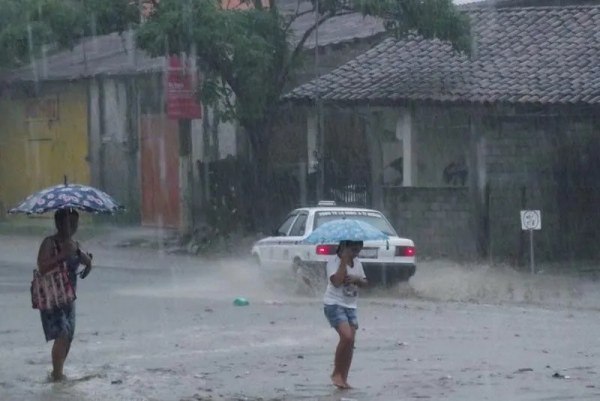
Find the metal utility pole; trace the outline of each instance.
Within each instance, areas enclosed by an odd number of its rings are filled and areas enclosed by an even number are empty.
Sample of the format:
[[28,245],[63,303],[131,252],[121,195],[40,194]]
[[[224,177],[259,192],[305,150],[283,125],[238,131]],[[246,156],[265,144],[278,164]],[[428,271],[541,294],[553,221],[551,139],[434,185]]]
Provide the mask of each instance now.
[[315,23],[316,27],[315,32],[315,62],[314,69],[316,81],[315,86],[316,90],[315,101],[317,128],[317,141],[316,139],[317,149],[318,170],[317,173],[317,186],[316,191],[317,201],[323,200],[325,184],[324,182],[325,176],[324,171],[325,167],[324,152],[325,145],[323,129],[323,117],[322,102],[320,92],[319,52],[319,25],[320,15],[319,0],[317,0],[315,6]]

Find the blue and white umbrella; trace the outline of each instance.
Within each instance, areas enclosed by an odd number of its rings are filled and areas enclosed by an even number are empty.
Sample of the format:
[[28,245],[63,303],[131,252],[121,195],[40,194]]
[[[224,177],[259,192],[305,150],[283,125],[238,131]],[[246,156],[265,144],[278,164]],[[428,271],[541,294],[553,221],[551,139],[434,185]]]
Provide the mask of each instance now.
[[326,223],[314,230],[304,241],[310,244],[335,244],[345,240],[354,241],[387,240],[389,236],[368,223],[353,219],[341,219]]
[[62,209],[74,209],[86,212],[98,214],[112,214],[124,210],[123,206],[119,205],[112,197],[104,192],[89,186],[74,184],[62,184],[42,190],[27,197],[23,202],[8,212],[12,214],[20,213],[29,214],[41,214]]

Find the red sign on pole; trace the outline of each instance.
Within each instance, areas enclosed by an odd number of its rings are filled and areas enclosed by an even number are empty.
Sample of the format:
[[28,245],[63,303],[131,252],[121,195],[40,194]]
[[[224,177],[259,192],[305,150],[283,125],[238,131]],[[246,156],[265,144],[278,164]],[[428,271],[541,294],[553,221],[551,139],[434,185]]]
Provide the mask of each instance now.
[[191,74],[177,56],[169,56],[169,66],[167,76],[167,92],[166,96],[167,108],[167,114],[170,119],[197,119],[202,117],[202,110],[195,96],[192,84],[193,80]]

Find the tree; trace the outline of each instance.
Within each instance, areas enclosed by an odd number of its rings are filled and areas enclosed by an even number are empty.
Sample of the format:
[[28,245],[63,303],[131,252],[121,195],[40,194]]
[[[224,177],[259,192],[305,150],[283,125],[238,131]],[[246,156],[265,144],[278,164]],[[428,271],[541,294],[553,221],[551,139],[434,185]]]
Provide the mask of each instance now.
[[114,32],[121,32],[135,25],[139,20],[139,11],[137,3],[128,0],[0,0],[0,68],[7,68],[16,67],[29,63],[33,59],[40,57],[42,48],[48,46],[58,49],[73,46],[77,41],[86,36],[99,35]]
[[[269,175],[268,151],[270,138],[285,87],[299,68],[306,42],[318,27],[331,18],[345,14],[358,12],[382,18],[388,31],[401,37],[415,31],[426,38],[437,38],[451,41],[457,50],[469,51],[469,22],[453,5],[451,0],[318,0],[298,0],[298,8],[289,14],[279,9],[278,0],[241,0],[252,6],[244,10],[227,10],[221,0],[162,0],[156,4],[147,22],[140,27],[137,36],[139,46],[154,56],[195,51],[204,76],[200,93],[205,104],[214,106],[221,105],[221,119],[236,120],[247,134],[254,158],[256,188],[265,188]],[[304,32],[292,32],[292,23],[303,15],[318,12],[315,23]],[[259,215],[265,215],[266,198],[257,202]],[[268,191],[256,191],[260,194]]]

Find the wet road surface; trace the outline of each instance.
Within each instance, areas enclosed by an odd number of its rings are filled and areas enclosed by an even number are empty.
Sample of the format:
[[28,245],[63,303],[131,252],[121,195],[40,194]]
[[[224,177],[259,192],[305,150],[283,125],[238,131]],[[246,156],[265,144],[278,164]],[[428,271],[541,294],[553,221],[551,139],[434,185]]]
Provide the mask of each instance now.
[[[584,306],[576,304],[497,302],[493,303],[455,302],[433,296],[445,286],[432,279],[429,286],[436,289],[426,300],[387,294],[380,296],[372,294],[359,300],[360,328],[350,381],[357,389],[343,392],[333,388],[328,381],[337,338],[324,319],[320,298],[297,296],[285,278],[275,278],[267,284],[251,262],[230,258],[208,260],[170,255],[150,250],[105,248],[91,243],[97,265],[88,278],[79,282],[76,337],[65,370],[69,380],[60,384],[48,383],[50,344],[45,344],[38,313],[31,309],[28,290],[38,244],[34,238],[0,238],[0,401],[40,400],[350,400],[595,400],[600,399],[600,315],[591,295]],[[237,295],[250,299],[250,306],[236,308],[232,301]],[[416,274],[414,286],[422,291],[428,287]],[[587,293],[596,289],[587,284]]]

